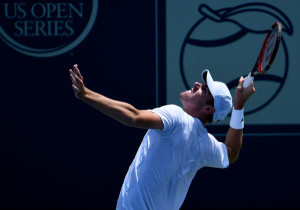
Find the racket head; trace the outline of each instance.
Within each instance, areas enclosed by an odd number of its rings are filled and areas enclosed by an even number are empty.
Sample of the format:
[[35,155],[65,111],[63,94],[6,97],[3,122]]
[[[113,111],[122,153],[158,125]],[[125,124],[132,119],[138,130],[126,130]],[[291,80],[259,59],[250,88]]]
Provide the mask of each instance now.
[[271,66],[276,56],[279,47],[282,34],[282,26],[279,22],[275,22],[268,31],[268,33],[265,39],[261,50],[259,56],[257,63],[257,71],[262,74],[267,72]]

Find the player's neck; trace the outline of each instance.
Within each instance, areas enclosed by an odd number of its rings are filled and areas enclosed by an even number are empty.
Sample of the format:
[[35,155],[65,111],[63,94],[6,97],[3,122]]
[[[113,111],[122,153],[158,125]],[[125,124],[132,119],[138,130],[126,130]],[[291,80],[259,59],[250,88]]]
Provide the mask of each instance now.
[[208,123],[208,122],[204,115],[200,113],[196,112],[191,111],[193,110],[184,109],[185,112],[194,118],[196,118],[200,120],[204,127],[207,123]]

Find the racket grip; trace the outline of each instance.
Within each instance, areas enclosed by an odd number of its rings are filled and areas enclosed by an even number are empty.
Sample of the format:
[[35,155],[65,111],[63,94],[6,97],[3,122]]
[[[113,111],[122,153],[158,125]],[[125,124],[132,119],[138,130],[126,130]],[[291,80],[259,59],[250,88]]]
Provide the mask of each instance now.
[[255,77],[251,76],[251,71],[244,81],[243,86],[245,88],[247,88],[252,82],[254,78]]

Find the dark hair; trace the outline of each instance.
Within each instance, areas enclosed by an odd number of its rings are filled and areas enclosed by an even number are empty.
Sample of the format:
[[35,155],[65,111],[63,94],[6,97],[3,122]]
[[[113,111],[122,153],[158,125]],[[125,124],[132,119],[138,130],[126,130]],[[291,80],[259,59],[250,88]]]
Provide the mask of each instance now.
[[[209,114],[211,115],[207,115],[206,120],[207,118],[208,123],[212,123],[213,121],[213,114]],[[214,107],[214,98],[213,98],[208,101],[207,102],[208,105],[210,105]]]

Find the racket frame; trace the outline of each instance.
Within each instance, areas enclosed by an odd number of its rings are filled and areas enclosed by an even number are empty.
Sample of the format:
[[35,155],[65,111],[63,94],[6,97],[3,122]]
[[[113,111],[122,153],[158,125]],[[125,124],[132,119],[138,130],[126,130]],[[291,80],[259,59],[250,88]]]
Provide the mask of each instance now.
[[[265,39],[257,60],[251,72],[249,73],[244,82],[243,87],[246,88],[251,84],[254,78],[258,73],[263,74],[267,72],[270,68],[274,60],[277,53],[279,47],[282,34],[282,26],[279,22],[275,22],[268,31],[268,32]],[[265,50],[267,46],[267,44],[271,34],[277,27],[277,35],[274,48],[271,55],[270,59],[265,67],[264,69],[263,67],[263,62]]]

